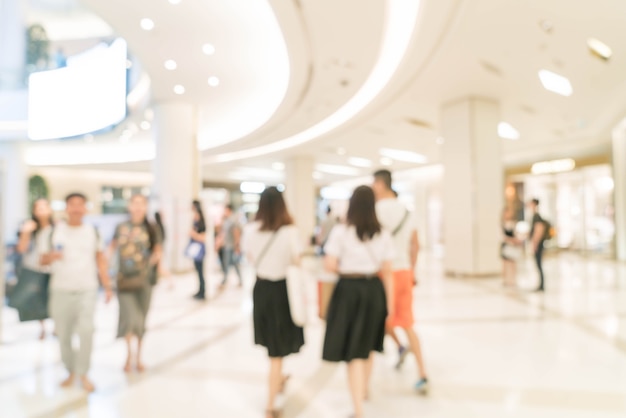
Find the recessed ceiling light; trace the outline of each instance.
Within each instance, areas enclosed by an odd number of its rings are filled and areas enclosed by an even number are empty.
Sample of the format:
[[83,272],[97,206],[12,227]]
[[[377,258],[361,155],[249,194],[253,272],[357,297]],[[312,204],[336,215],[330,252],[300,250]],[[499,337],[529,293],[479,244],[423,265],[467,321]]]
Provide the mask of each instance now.
[[426,163],[427,159],[424,155],[411,151],[401,150],[386,148],[381,148],[379,152],[381,156],[393,159],[394,160],[420,164]]
[[336,151],[338,155],[345,155],[347,151],[346,150],[344,147],[340,147],[336,149],[338,150]]
[[140,25],[143,30],[150,31],[154,28],[155,24],[154,21],[148,18],[144,18],[140,20]]
[[285,191],[285,185],[283,184],[278,184],[276,187],[278,191],[282,193],[283,192]]
[[178,85],[174,86],[174,93],[180,95],[181,95],[185,93],[185,87],[181,85]]
[[553,22],[547,19],[543,19],[539,21],[539,25],[542,30],[547,33],[551,33],[554,28],[554,26]]
[[149,130],[151,126],[150,122],[146,121],[142,121],[144,122],[141,122],[140,126],[142,130]]
[[165,61],[164,65],[167,70],[174,70],[177,68],[177,64],[176,61],[170,59],[170,60]]
[[565,77],[550,71],[546,70],[539,70],[539,76],[540,80],[544,88],[549,91],[562,95],[567,97],[572,95],[573,91],[572,85],[569,80]]
[[372,161],[368,159],[364,158],[355,157],[351,157],[349,158],[348,159],[348,163],[352,165],[357,167],[368,168],[372,166]]
[[505,139],[516,140],[520,138],[520,132],[516,129],[510,124],[506,122],[499,122],[497,130],[498,130],[498,134],[501,138]]
[[608,45],[597,39],[593,38],[588,38],[587,44],[591,52],[596,56],[606,61],[610,59],[612,55],[612,49]]
[[281,171],[285,170],[285,164],[281,162],[276,162],[272,164],[272,167],[274,170]]
[[436,138],[436,144],[440,145],[444,144],[445,141],[443,137],[442,138],[441,136]]
[[316,167],[316,171],[331,174],[350,176],[356,176],[360,174],[359,170],[354,168],[343,165],[323,164],[318,164]]
[[208,43],[207,43],[203,45],[202,50],[204,54],[209,55],[213,55],[215,52],[215,48],[212,44]]
[[380,163],[384,166],[389,166],[393,165],[393,160],[390,158],[384,157],[380,159]]
[[220,82],[219,78],[215,76],[212,76],[208,78],[208,84],[213,87],[219,86]]
[[181,0],[168,0],[170,4],[175,5],[177,5],[181,3]]
[[245,181],[240,184],[240,190],[242,193],[261,194],[265,189],[265,184],[261,182],[255,182]]

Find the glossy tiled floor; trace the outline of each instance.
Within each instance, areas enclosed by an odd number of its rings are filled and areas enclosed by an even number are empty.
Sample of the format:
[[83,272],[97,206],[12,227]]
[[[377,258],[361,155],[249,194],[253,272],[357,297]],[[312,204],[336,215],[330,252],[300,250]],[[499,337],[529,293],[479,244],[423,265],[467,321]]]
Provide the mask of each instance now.
[[[395,358],[392,344],[377,360],[366,417],[521,417],[615,418],[626,416],[626,265],[604,260],[586,260],[567,254],[547,259],[548,290],[545,295],[504,289],[498,279],[444,279],[440,260],[423,255],[420,267],[421,284],[416,291],[417,328],[423,340],[432,387],[429,396],[419,396],[410,391],[416,376],[415,362],[409,358],[400,372],[393,370]],[[0,418],[43,417],[86,418],[263,417],[267,363],[263,349],[252,346],[250,287],[253,283],[249,276],[244,290],[234,286],[205,304],[189,299],[194,290],[193,276],[176,277],[173,290],[164,282],[157,287],[147,336],[145,357],[149,370],[142,375],[125,375],[121,370],[125,352],[123,343],[114,339],[117,317],[117,304],[98,307],[96,348],[93,358],[92,376],[99,389],[88,398],[80,389],[62,390],[56,384],[63,376],[55,339],[37,341],[37,324],[18,324],[13,311],[5,310],[5,344],[0,347]],[[292,378],[281,401],[285,417],[322,418],[347,417],[351,412],[344,367],[324,364],[319,360],[324,324],[316,320],[306,330],[307,345],[302,353],[286,361]],[[529,289],[535,285],[535,274],[530,261],[520,266],[520,288]],[[310,282],[312,298],[316,286]],[[220,280],[216,272],[211,282]]]

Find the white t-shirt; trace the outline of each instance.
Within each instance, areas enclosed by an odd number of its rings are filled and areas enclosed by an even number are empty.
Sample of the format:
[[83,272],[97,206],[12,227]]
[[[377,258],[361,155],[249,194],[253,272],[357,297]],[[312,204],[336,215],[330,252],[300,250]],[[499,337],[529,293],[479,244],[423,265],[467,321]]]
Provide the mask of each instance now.
[[370,240],[364,242],[359,239],[356,232],[356,228],[352,225],[338,224],[332,230],[325,247],[326,255],[338,258],[339,262],[339,274],[357,274],[372,275],[377,273],[381,269],[383,262],[393,260],[395,256],[395,251],[390,233],[384,229]]
[[[410,250],[411,238],[412,232],[417,230],[416,221],[414,215],[409,212],[408,217],[398,232],[393,237],[396,254],[392,264],[394,271],[411,269]],[[400,225],[407,212],[406,207],[398,199],[392,198],[379,200],[376,204],[376,211],[378,219],[382,226],[391,233]]]
[[64,223],[55,226],[52,238],[54,249],[62,252],[63,258],[53,263],[50,287],[53,289],[74,291],[95,290],[99,286],[96,254],[104,250],[104,245],[94,226],[86,224],[79,226],[71,226]]
[[47,253],[51,250],[49,236],[52,229],[52,226],[47,226],[31,236],[31,242],[28,251],[22,255],[22,266],[33,271],[49,273],[49,267],[40,265],[41,255]]
[[257,260],[272,238],[274,232],[270,231],[259,231],[261,225],[258,221],[246,225],[243,232],[242,241],[242,250],[246,255],[251,264],[256,267],[256,272],[257,276],[264,279],[276,281],[286,278],[287,269],[292,263],[294,259],[298,259],[301,253],[301,245],[299,241],[297,226],[291,225],[284,226],[277,231],[276,235],[265,253],[259,264]]

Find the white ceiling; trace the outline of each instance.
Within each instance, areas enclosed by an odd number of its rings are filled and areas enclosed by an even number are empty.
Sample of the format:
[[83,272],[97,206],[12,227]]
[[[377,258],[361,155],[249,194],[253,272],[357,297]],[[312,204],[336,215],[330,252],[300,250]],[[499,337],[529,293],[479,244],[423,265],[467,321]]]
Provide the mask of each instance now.
[[[503,158],[508,165],[564,156],[577,156],[607,152],[612,127],[626,114],[626,40],[623,29],[626,22],[626,2],[622,0],[597,0],[592,3],[567,0],[421,0],[419,14],[407,53],[392,79],[367,108],[337,130],[296,147],[252,158],[237,159],[237,152],[275,143],[308,129],[333,114],[358,93],[377,64],[385,32],[385,1],[340,0],[254,1],[184,0],[174,7],[166,0],[81,0],[127,40],[151,77],[154,101],[187,100],[199,104],[199,138],[205,147],[203,176],[214,181],[243,179],[248,176],[277,182],[283,177],[270,166],[296,155],[312,155],[319,163],[346,164],[348,155],[368,158],[378,167],[380,146],[410,150],[426,155],[430,164],[439,162],[439,112],[445,102],[466,96],[486,97],[500,101],[502,119],[512,124],[522,135],[518,141],[504,141]],[[567,99],[543,89],[536,74],[542,67],[570,78],[575,92]],[[586,38],[596,37],[612,47],[615,55],[606,63],[588,53]],[[142,17],[151,17],[157,25],[151,33],[140,30],[139,22]],[[201,47],[206,41],[216,45],[216,55],[203,56]],[[210,74],[220,76],[220,87],[210,88],[205,81]],[[175,97],[171,87],[178,83],[185,84],[188,93]],[[179,67],[174,73],[163,68],[165,59],[175,59]],[[554,26],[550,33],[543,30],[539,22],[547,20]],[[345,177],[326,174],[320,181],[325,183]],[[408,163],[395,163],[393,170],[415,167]],[[347,149],[346,157],[336,154],[339,147]],[[289,79],[275,76],[284,73],[288,65]],[[358,169],[359,176],[368,173],[371,169]],[[215,164],[226,156],[232,161]]]

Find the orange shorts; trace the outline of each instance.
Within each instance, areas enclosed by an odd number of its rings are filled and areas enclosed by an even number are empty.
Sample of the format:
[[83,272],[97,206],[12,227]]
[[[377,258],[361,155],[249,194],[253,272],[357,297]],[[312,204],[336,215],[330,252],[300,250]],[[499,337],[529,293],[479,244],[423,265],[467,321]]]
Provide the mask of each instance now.
[[414,275],[412,271],[408,270],[393,271],[394,283],[394,288],[395,310],[394,315],[389,318],[387,322],[387,326],[392,327],[396,327],[407,328],[412,326],[414,322],[413,311],[413,299]]

